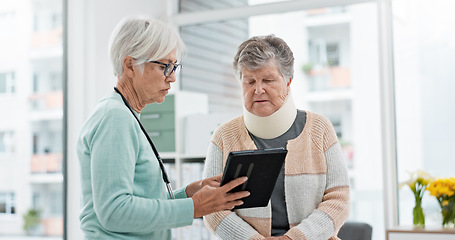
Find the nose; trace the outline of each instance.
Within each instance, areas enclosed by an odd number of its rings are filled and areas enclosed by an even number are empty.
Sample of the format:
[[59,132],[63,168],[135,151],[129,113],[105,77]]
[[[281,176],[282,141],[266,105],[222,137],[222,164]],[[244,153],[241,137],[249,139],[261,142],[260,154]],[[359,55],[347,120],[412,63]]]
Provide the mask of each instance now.
[[166,81],[169,82],[173,83],[174,81],[175,83],[176,79],[175,71],[173,71],[167,78],[166,76]]
[[265,91],[263,87],[262,81],[257,81],[255,85],[255,94],[259,95],[264,93]]

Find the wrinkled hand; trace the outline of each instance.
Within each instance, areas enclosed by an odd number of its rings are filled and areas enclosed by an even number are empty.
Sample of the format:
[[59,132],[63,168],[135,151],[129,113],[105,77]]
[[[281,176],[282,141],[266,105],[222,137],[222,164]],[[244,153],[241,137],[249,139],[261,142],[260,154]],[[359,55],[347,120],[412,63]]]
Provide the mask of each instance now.
[[205,186],[218,187],[220,186],[220,183],[222,178],[222,174],[219,174],[219,175],[209,178],[203,179],[199,181],[194,182],[188,185],[185,191],[187,195],[187,197],[192,197],[194,194]]
[[227,193],[239,185],[243,184],[248,179],[245,177],[240,177],[220,187],[211,186],[208,184],[204,186],[192,196],[193,201],[194,205],[194,218],[201,217],[211,213],[226,210],[230,210],[237,206],[243,204],[242,198],[249,196],[251,194],[247,191],[243,191],[232,193]]

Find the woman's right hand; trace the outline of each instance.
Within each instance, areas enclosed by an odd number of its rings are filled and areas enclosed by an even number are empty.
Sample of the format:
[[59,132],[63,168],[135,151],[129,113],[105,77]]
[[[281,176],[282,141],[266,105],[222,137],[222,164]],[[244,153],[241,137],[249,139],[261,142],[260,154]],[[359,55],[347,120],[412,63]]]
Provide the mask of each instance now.
[[202,217],[211,213],[226,210],[230,210],[237,206],[244,204],[241,199],[246,197],[251,194],[247,191],[243,191],[232,193],[227,193],[231,190],[247,181],[247,177],[240,177],[229,182],[221,187],[212,187],[207,185],[195,193],[192,197],[194,205],[194,218]]

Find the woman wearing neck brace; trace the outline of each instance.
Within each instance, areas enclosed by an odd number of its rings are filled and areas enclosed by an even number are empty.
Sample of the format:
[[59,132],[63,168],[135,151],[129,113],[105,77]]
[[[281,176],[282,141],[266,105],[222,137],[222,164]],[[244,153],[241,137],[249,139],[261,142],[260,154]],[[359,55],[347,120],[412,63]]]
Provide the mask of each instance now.
[[344,162],[340,145],[332,125],[328,119],[318,114],[297,109],[294,104],[290,88],[293,79],[294,65],[293,53],[283,40],[273,35],[252,37],[240,45],[233,64],[236,76],[241,82],[243,101],[243,115],[221,125],[214,133],[209,147],[204,170],[204,178],[221,174],[230,151],[285,147],[288,153],[273,191],[271,199],[267,207],[242,209],[217,212],[204,217],[206,226],[221,239],[297,239],[316,240],[339,239],[336,234],[349,215],[349,189],[347,172]]

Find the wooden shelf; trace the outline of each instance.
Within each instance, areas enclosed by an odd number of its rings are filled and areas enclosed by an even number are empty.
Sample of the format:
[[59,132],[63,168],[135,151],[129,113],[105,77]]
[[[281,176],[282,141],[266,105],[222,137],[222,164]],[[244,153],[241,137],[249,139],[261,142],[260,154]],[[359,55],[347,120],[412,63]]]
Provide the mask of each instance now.
[[422,228],[415,228],[411,226],[405,226],[386,230],[386,239],[389,240],[455,240],[455,229],[444,229],[440,227],[431,227],[433,226]]

